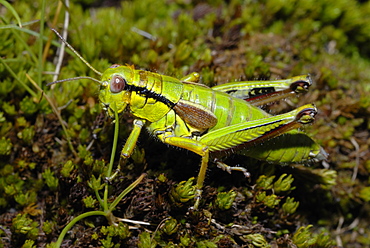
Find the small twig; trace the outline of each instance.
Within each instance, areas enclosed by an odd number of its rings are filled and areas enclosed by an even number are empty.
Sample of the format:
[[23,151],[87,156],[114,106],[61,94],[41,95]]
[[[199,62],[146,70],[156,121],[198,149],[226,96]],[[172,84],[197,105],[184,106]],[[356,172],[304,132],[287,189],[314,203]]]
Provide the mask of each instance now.
[[336,229],[336,237],[335,237],[337,245],[340,247],[342,247],[342,241],[340,235],[341,232],[342,234],[342,228],[344,221],[344,217],[342,216],[340,216],[338,221],[338,225]]
[[92,139],[86,148],[87,151],[89,151],[94,143],[95,141],[95,139]]
[[[58,51],[59,54],[56,66],[55,73],[53,77],[53,81],[56,81],[60,72],[64,56],[64,52],[66,44],[63,42],[62,41],[60,49]],[[68,10],[69,6],[69,0],[65,0],[65,4],[67,8],[65,15],[63,28],[62,37],[65,39],[63,40],[67,40],[68,32],[67,32],[69,24],[69,14]]]
[[225,229],[225,227],[218,223],[217,223],[215,219],[211,219],[211,223],[215,225],[217,229],[224,231]]
[[169,220],[170,218],[171,220],[171,217],[167,217],[161,221],[156,228],[151,237],[151,242],[152,242],[158,230],[164,225],[165,221]]
[[[43,62],[45,62],[48,54],[49,49],[50,49],[52,38],[53,33],[51,32],[50,31],[48,38],[48,39],[45,45],[43,55]],[[61,1],[59,1],[58,4],[57,9],[55,13],[55,15],[53,19],[52,24],[53,27],[56,26],[57,21],[58,21],[61,9],[61,8],[63,5]]]
[[[136,33],[144,37],[153,41],[156,41],[157,39],[157,37],[143,30],[139,29],[135,27],[133,27],[132,26],[131,31]],[[168,48],[170,49],[174,48],[174,45],[172,44],[168,44]]]
[[351,224],[350,224],[346,227],[342,227],[342,226],[344,222],[344,218],[345,217],[341,216],[338,223],[338,226],[335,233],[336,235],[340,235],[357,227],[361,219],[361,217],[364,211],[365,211],[365,207],[363,206],[359,212],[359,215],[353,220]]
[[139,221],[132,220],[123,218],[116,217],[116,220],[123,222],[130,223],[138,225],[152,225],[149,222]]
[[353,172],[351,180],[353,181],[357,178],[358,170],[360,162],[360,158],[359,153],[360,149],[359,145],[356,140],[352,137],[351,136],[350,140],[353,145],[354,145],[356,153],[356,160],[355,158],[356,164],[354,168],[353,167]]
[[69,100],[66,104],[58,107],[57,109],[60,111],[68,107],[73,101],[71,100]]
[[145,31],[139,29],[135,27],[132,27],[131,30],[132,31],[144,37],[153,41],[156,41],[157,39],[156,37]]

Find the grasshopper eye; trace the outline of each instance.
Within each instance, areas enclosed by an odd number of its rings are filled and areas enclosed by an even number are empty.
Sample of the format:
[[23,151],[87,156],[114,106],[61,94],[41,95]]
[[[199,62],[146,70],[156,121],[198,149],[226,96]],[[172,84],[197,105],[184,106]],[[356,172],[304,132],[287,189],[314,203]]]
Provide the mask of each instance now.
[[116,68],[122,66],[118,64],[114,64],[109,67],[110,68]]
[[110,87],[110,91],[113,93],[118,93],[125,89],[126,83],[125,79],[119,76],[113,76],[111,80]]

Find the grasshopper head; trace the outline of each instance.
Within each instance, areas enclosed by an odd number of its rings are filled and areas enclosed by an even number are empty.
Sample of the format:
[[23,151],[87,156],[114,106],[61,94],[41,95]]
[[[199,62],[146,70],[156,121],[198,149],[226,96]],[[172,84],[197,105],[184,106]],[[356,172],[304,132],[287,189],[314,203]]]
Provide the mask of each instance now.
[[56,34],[71,50],[78,58],[97,74],[102,76],[101,81],[90,77],[85,76],[66,79],[55,81],[47,84],[47,86],[62,82],[72,81],[80,79],[89,79],[95,81],[101,85],[100,93],[99,94],[99,98],[103,107],[111,117],[114,117],[115,110],[119,113],[123,112],[130,101],[131,92],[127,90],[128,86],[127,82],[132,82],[133,76],[134,68],[129,66],[122,66],[115,64],[106,70],[103,74],[90,65],[59,33],[54,29],[52,29]]
[[101,88],[99,94],[99,99],[101,103],[104,110],[112,117],[114,116],[114,112],[116,111],[119,113],[123,112],[128,104],[130,103],[131,91],[128,90],[129,86],[128,82],[132,82],[134,74],[132,67],[128,66],[123,66],[116,64],[114,64],[105,71],[102,76],[101,83]]

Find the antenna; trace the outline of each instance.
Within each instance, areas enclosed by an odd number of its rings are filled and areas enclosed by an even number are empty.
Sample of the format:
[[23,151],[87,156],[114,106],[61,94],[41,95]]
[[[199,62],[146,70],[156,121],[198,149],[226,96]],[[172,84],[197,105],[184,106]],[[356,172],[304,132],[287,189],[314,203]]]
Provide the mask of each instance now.
[[81,77],[76,77],[65,79],[59,80],[52,82],[49,83],[45,86],[48,86],[59,83],[64,82],[77,80],[82,79],[88,79],[96,82],[102,85],[102,82],[94,78],[86,76],[79,76]]
[[[65,43],[72,52],[82,61],[91,69],[97,74],[100,76],[103,74],[97,70],[84,59],[69,43],[55,30],[57,29],[51,28],[52,31],[61,39],[63,43]],[[54,83],[54,82],[47,84],[50,85]],[[58,81],[55,81],[56,84],[56,82],[63,81],[61,80]],[[90,79],[92,78],[86,77],[84,78],[88,78]],[[78,79],[80,78],[76,78],[74,79]],[[70,81],[72,80],[68,80],[66,81]],[[95,80],[96,82],[96,79]]]

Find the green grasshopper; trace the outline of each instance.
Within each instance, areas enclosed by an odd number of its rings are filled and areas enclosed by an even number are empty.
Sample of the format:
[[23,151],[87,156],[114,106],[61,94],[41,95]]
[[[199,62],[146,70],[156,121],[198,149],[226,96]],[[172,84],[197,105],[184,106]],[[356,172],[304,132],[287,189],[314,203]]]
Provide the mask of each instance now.
[[49,84],[74,80],[83,78],[92,80],[100,84],[99,99],[103,108],[109,116],[114,117],[115,110],[119,113],[129,111],[135,119],[133,123],[133,128],[120,154],[123,159],[129,158],[135,148],[138,138],[143,127],[164,143],[191,151],[201,156],[201,163],[196,185],[197,190],[194,208],[198,206],[207,167],[209,162],[213,162],[227,171],[238,170],[248,174],[244,168],[238,167],[230,167],[221,162],[221,158],[229,153],[238,151],[243,154],[259,159],[271,162],[286,163],[293,163],[323,160],[326,155],[322,148],[310,138],[296,129],[302,126],[313,122],[317,111],[316,107],[312,104],[307,104],[287,113],[273,116],[257,107],[286,97],[290,95],[307,91],[312,83],[308,75],[294,77],[285,80],[254,82],[234,82],[221,85],[211,88],[199,83],[199,74],[193,73],[181,79],[142,70],[136,70],[133,66],[113,64],[102,74],[97,71],[78,54],[58,33],[54,31],[65,44],[88,66],[102,76],[100,80],[88,77],[80,77],[56,81]]

